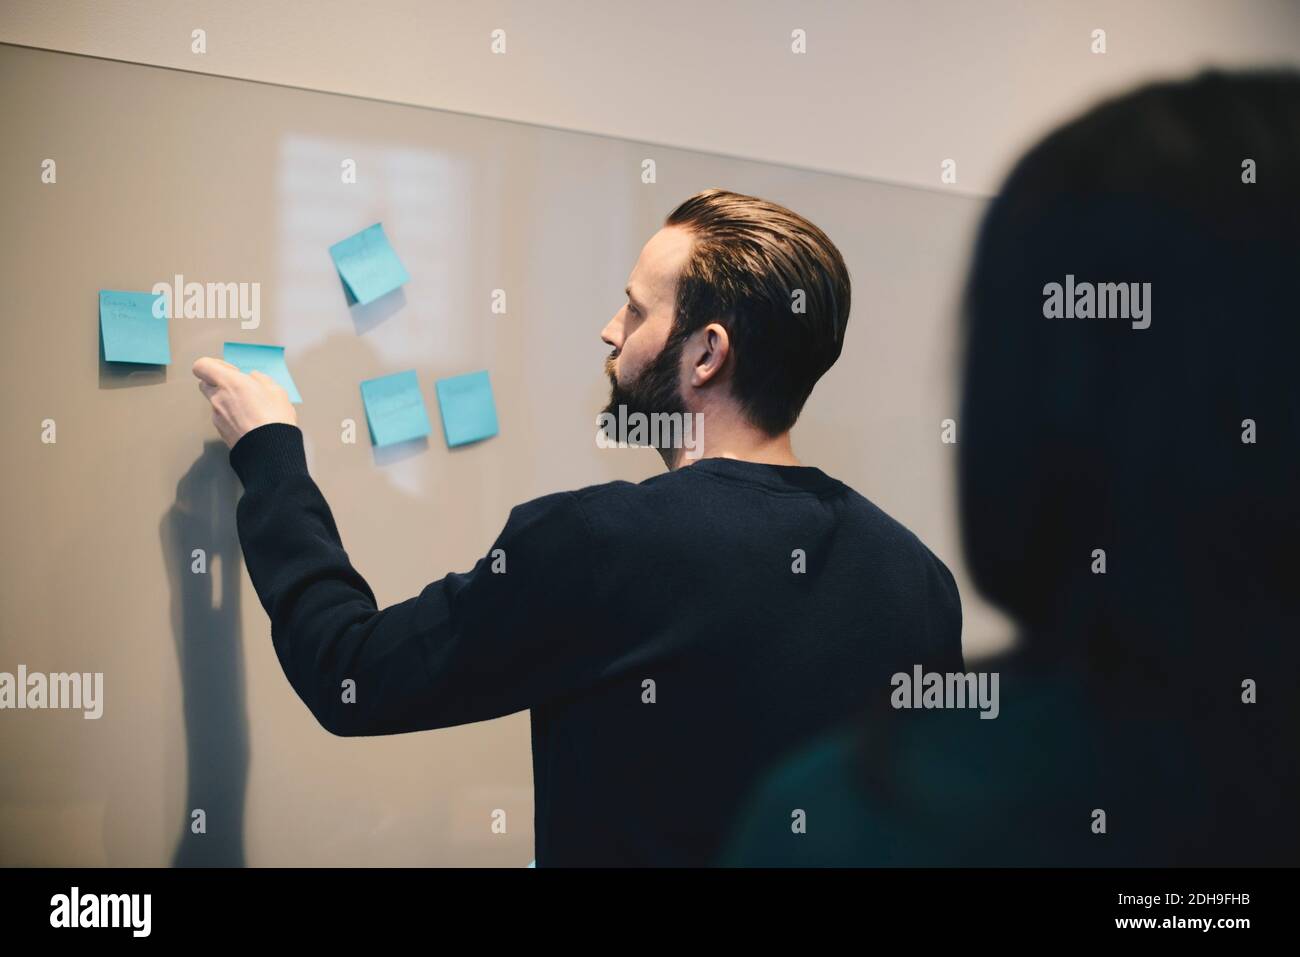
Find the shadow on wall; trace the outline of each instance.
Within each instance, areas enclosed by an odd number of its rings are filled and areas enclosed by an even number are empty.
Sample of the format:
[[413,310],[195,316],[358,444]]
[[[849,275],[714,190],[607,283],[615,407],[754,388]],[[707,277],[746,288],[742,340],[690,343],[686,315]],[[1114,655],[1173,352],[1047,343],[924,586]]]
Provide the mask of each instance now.
[[[205,442],[203,452],[178,483],[175,501],[162,519],[160,535],[171,592],[171,618],[180,671],[188,756],[187,797],[172,866],[244,867],[243,824],[249,763],[249,739],[240,615],[240,550],[235,521],[237,483],[223,442]],[[195,572],[195,549],[205,550],[206,573]],[[195,833],[195,811],[202,809],[205,832]]]

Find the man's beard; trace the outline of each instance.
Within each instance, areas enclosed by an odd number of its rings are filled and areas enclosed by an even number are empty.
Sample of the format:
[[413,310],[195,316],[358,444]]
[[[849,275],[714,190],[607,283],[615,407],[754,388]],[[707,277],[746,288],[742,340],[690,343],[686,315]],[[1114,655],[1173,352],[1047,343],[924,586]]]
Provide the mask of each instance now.
[[648,417],[657,413],[686,413],[685,405],[679,386],[681,357],[687,337],[672,333],[657,356],[631,381],[625,384],[619,382],[615,372],[613,355],[606,360],[605,369],[611,383],[610,399],[602,414],[612,415],[615,422],[619,421],[619,407],[626,407],[627,417],[639,412]]

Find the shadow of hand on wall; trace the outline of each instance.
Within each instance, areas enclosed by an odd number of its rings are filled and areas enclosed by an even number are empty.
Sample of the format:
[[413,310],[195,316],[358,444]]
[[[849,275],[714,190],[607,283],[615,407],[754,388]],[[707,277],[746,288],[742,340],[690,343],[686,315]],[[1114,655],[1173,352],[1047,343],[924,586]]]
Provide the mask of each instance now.
[[[171,589],[171,617],[180,670],[188,759],[186,811],[172,863],[176,866],[244,866],[243,827],[249,759],[249,740],[240,616],[241,555],[235,522],[236,482],[223,442],[206,442],[202,453],[178,484],[175,501],[161,522],[161,541]],[[204,830],[196,834],[196,811],[203,810]],[[207,568],[199,572],[197,550],[202,548]]]

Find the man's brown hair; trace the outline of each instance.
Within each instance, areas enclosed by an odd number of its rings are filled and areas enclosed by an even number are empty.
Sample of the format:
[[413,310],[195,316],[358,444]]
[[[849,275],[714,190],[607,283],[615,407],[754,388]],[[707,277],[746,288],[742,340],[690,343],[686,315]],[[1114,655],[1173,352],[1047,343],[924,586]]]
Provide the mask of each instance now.
[[672,338],[678,342],[713,321],[724,325],[731,339],[732,391],[748,418],[768,435],[779,435],[794,424],[814,385],[840,355],[850,307],[850,277],[840,252],[820,228],[787,208],[759,198],[715,188],[691,196],[668,215],[664,225],[683,227],[694,234],[694,245],[679,280]]

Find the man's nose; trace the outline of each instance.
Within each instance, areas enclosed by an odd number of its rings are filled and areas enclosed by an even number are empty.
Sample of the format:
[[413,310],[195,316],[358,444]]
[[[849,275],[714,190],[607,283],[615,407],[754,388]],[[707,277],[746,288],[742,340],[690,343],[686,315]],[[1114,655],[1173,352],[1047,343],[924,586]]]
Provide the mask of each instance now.
[[622,334],[621,325],[617,314],[604,328],[601,332],[600,337],[607,345],[616,350],[621,347]]

